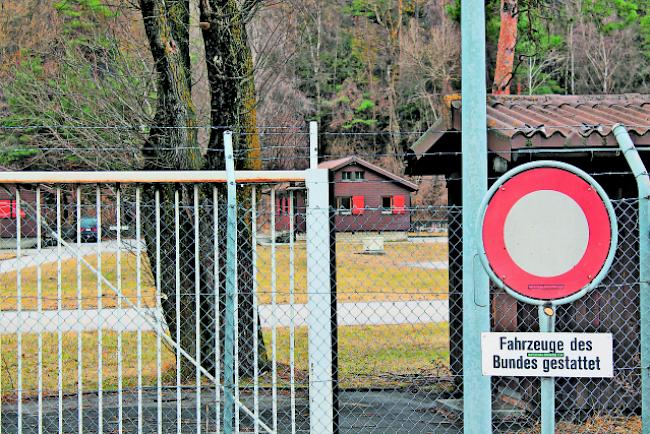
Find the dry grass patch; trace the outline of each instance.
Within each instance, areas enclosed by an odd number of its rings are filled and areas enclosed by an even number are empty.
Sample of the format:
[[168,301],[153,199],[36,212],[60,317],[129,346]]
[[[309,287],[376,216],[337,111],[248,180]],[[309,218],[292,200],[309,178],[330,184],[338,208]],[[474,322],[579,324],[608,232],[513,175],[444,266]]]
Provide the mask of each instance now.
[[[561,433],[582,434],[626,434],[641,433],[641,416],[618,417],[606,416],[594,416],[582,424],[577,424],[565,422],[557,422],[556,431]],[[519,431],[520,434],[537,434],[541,432],[540,426],[535,427],[524,431]]]
[[[447,269],[427,269],[427,264],[447,261],[447,243],[411,243],[405,242],[385,243],[386,255],[371,255],[361,254],[363,247],[360,243],[338,242],[337,250],[338,301],[345,302],[426,300],[446,298],[448,288]],[[276,249],[276,303],[289,304],[289,246],[280,244]],[[77,309],[77,271],[75,259],[67,259],[61,263],[62,309]],[[261,304],[271,304],[271,246],[258,246],[258,290]],[[41,266],[43,309],[52,310],[57,308],[57,262],[50,262]],[[124,250],[121,259],[121,292],[133,303],[136,299],[136,254]],[[27,266],[21,270],[22,309],[36,311],[38,290],[37,267]],[[306,254],[305,243],[295,243],[295,303],[306,303]],[[98,307],[97,276],[82,262],[81,267],[81,296],[83,309],[92,309]],[[17,274],[13,271],[0,274],[0,309],[13,310],[17,308]],[[155,306],[155,289],[147,258],[143,254],[141,288],[144,306]],[[102,273],[108,281],[117,286],[117,260],[115,252],[102,254]],[[116,293],[103,282],[102,305],[107,308],[117,307]],[[87,255],[84,259],[96,267],[97,255]]]
[[[68,259],[61,262],[61,277],[62,309],[77,309],[77,267],[75,259]],[[43,309],[48,310],[57,309],[58,266],[56,262],[49,262],[41,266],[41,285]],[[38,275],[36,266],[31,266],[21,269],[21,305],[24,310],[36,310],[38,303]],[[123,294],[134,303],[136,299],[136,255],[129,252],[122,252],[121,259],[121,289]],[[97,275],[81,262],[81,303],[83,309],[93,309],[98,306]],[[17,308],[18,301],[17,294],[17,273],[14,271],[0,274],[0,309],[5,310],[13,310]],[[150,306],[155,306],[155,290],[151,274],[148,270],[146,258],[142,257],[142,288],[143,304]],[[117,287],[117,258],[115,253],[104,253],[102,257],[102,274],[108,281]],[[116,293],[102,281],[102,306],[106,308],[116,307],[118,302]],[[97,255],[89,255],[83,258],[97,268]]]
[[[339,326],[339,379],[341,387],[392,387],[408,383],[408,378],[423,375],[449,365],[448,323],[433,323],[429,324],[403,325]],[[307,327],[298,327],[295,334],[296,356],[296,369],[304,374],[308,372]],[[289,330],[281,327],[278,331],[278,362],[285,364],[289,364]],[[268,352],[271,347],[271,330],[264,330],[264,337]]]
[[[58,386],[58,337],[56,333],[42,333],[43,343],[42,361],[43,373],[43,389],[45,395],[57,394]],[[23,389],[26,396],[35,395],[38,390],[38,337],[34,334],[23,334],[22,339]],[[82,337],[82,374],[84,390],[93,391],[98,390],[98,332],[83,332]],[[62,333],[62,381],[64,393],[75,393],[77,389],[77,333]],[[4,335],[2,339],[2,394],[11,396],[15,394],[17,382],[17,339],[15,335]],[[115,390],[117,386],[117,333],[104,331],[102,341],[103,387],[107,390]],[[123,358],[123,387],[137,387],[137,344],[135,332],[122,332]],[[156,338],[153,332],[143,333],[142,346],[143,350],[142,365],[143,385],[156,385]],[[173,353],[163,345],[161,354],[163,362],[162,367],[163,372],[174,371],[175,361]]]
[[[385,255],[372,255],[362,254],[363,248],[362,243],[337,242],[337,294],[339,302],[395,301],[443,299],[447,298],[448,286],[448,274],[446,269],[438,269],[426,268],[430,263],[447,262],[447,243],[421,243],[397,242],[385,244]],[[289,247],[285,245],[276,246],[276,259],[277,281],[276,291],[278,303],[289,303]],[[266,246],[258,250],[258,291],[261,304],[271,303],[271,248]],[[304,243],[295,243],[295,299],[297,303],[306,303],[306,249]],[[324,270],[328,266],[323,264]]]
[[[339,327],[339,355],[340,383],[342,387],[377,387],[396,386],[408,381],[404,379],[448,365],[448,324],[422,324],[418,325],[347,326]],[[24,334],[22,338],[23,388],[26,397],[36,395],[38,388],[38,339],[36,334]],[[15,335],[4,335],[1,339],[2,373],[2,394],[5,398],[15,396],[17,384],[17,339]],[[82,374],[84,391],[98,390],[98,332],[83,332],[82,337]],[[58,337],[56,333],[43,333],[43,388],[46,395],[56,394],[58,386]],[[77,393],[77,333],[62,333],[63,393]],[[116,390],[118,384],[117,353],[117,333],[104,331],[102,340],[103,388],[107,390]],[[135,332],[123,332],[123,387],[128,388],[137,386],[137,344]],[[142,365],[143,385],[155,386],[157,377],[156,362],[156,335],[152,332],[142,332],[143,361]],[[298,383],[306,384],[308,368],[307,346],[308,340],[306,327],[297,327],[295,337],[296,350],[295,355]],[[277,344],[280,384],[285,386],[288,380],[289,352],[289,328],[278,328]],[[175,357],[173,349],[166,348],[163,341],[162,354],[162,384],[175,385]],[[271,354],[271,330],[265,329],[263,334],[268,356]],[[261,380],[262,384],[270,385],[271,378],[268,372]]]

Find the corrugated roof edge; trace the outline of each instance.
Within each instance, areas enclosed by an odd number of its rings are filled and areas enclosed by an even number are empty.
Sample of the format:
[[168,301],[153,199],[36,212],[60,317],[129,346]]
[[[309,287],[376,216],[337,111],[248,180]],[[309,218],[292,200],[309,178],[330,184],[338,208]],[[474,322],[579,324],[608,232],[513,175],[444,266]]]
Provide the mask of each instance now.
[[[643,136],[650,131],[650,95],[634,93],[635,94],[603,95],[489,95],[486,109],[490,134],[513,140],[518,136],[528,139],[536,136],[543,140],[553,139],[559,136],[566,138],[577,137],[586,138],[594,134],[605,138],[612,134],[611,125],[620,122],[626,124],[629,130],[639,136]],[[449,113],[445,113],[410,147],[418,159],[428,152],[449,130],[457,132],[460,128],[461,99],[454,95],[449,98],[443,98],[443,105],[449,109]]]

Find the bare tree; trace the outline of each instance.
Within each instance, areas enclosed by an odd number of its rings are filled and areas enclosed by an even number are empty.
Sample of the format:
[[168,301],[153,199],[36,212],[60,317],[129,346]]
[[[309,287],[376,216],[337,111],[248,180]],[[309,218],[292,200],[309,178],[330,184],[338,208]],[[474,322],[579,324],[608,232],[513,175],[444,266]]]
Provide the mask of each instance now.
[[[441,95],[448,95],[454,92],[455,83],[460,79],[460,45],[458,44],[459,32],[458,26],[442,13],[431,11],[435,16],[431,18],[436,25],[424,26],[415,20],[411,20],[402,40],[402,87],[408,87],[414,98],[423,101],[429,108],[431,116],[427,123],[433,123],[441,115]],[[403,90],[401,94],[407,94]]]
[[576,40],[576,62],[581,66],[576,73],[577,88],[605,94],[628,90],[630,83],[634,83],[634,76],[639,73],[638,68],[629,68],[630,65],[639,64],[638,53],[635,48],[635,28],[622,29],[614,34],[605,34],[597,29],[596,25],[592,22],[584,21],[579,26],[577,30],[579,36]]

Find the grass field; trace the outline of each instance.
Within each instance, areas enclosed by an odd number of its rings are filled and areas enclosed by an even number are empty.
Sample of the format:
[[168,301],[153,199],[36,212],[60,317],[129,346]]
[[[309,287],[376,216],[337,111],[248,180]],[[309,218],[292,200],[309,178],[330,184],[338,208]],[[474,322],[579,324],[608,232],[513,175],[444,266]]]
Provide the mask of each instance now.
[[[61,300],[63,309],[72,309],[77,307],[77,271],[75,259],[69,259],[61,262]],[[43,310],[52,310],[57,308],[58,265],[55,261],[41,265],[41,285]],[[29,266],[21,269],[21,287],[22,295],[21,300],[22,308],[28,310],[36,310],[38,302],[38,275],[36,266]],[[0,310],[15,310],[17,306],[17,273],[14,271],[0,274]],[[97,281],[97,275],[81,263],[81,290],[82,308],[87,309],[96,308],[98,304]],[[123,252],[121,261],[122,271],[122,293],[134,303],[136,299],[135,255],[128,252]],[[143,266],[142,281],[143,304],[150,306],[155,306],[155,289],[148,267]],[[102,254],[102,273],[109,282],[116,284],[117,280],[117,256],[113,253]],[[117,306],[117,298],[112,290],[103,283],[102,298],[102,305],[109,308]],[[90,255],[84,257],[93,267],[97,267],[97,255]],[[143,265],[147,264],[143,259]]]
[[[383,385],[400,385],[404,376],[417,375],[448,365],[448,330],[446,324],[427,324],[408,326],[348,326],[339,328],[340,370],[341,387],[377,387]],[[2,397],[12,397],[17,387],[17,336],[5,334],[2,338],[1,356],[2,360]],[[23,388],[25,395],[34,395],[38,389],[38,335],[30,334],[22,337]],[[43,389],[47,395],[56,393],[58,381],[58,337],[56,333],[43,333]],[[77,333],[63,333],[62,338],[62,379],[64,393],[74,393],[77,389]],[[97,332],[83,332],[82,336],[83,358],[82,368],[84,389],[89,391],[98,390]],[[115,390],[118,384],[117,353],[117,333],[104,331],[102,341],[103,389]],[[133,387],[137,385],[137,371],[136,332],[122,333],[123,345],[123,387]],[[145,332],[143,336],[143,385],[150,386],[156,385],[156,340],[154,332]],[[298,382],[306,382],[308,369],[307,348],[307,331],[304,326],[296,329],[296,366]],[[175,385],[175,358],[172,350],[163,345],[162,360],[163,384]],[[284,367],[289,366],[289,329],[279,327],[277,345],[279,366]],[[264,339],[269,353],[271,348],[271,331],[264,329]],[[288,381],[288,373],[280,368],[281,383]],[[271,378],[268,372],[261,381],[270,384]]]
[[[448,332],[446,324],[340,327],[340,371],[342,387],[400,383],[399,375],[413,375],[448,365]],[[361,243],[338,242],[337,250],[338,298],[344,302],[388,300],[417,300],[447,297],[447,270],[419,268],[408,264],[447,261],[447,244],[395,242],[385,244],[386,255],[363,255]],[[12,394],[16,387],[17,344],[16,335],[4,335],[2,339],[2,394]],[[64,333],[62,337],[63,389],[68,392],[76,391],[77,339],[76,333]],[[82,336],[84,389],[97,390],[97,332],[83,332]],[[56,390],[58,362],[58,336],[54,333],[43,333],[43,348],[44,390]],[[22,339],[23,369],[23,390],[34,391],[37,386],[37,335],[25,334]],[[104,389],[114,389],[117,385],[117,334],[104,330],[103,341]],[[61,262],[61,278],[62,308],[69,309],[77,308],[77,260],[70,259]],[[54,262],[41,265],[41,300],[44,309],[57,309],[58,264]],[[278,303],[289,303],[289,245],[277,245],[276,250],[276,290]],[[271,302],[271,247],[258,245],[258,293],[262,304]],[[35,266],[24,266],[21,272],[22,309],[37,309],[38,274]],[[136,384],[136,334],[129,332],[123,334],[124,364],[123,384],[126,388]],[[121,254],[121,287],[124,295],[134,302],[136,295],[136,256],[129,251]],[[295,291],[297,303],[306,303],[306,251],[304,242],[295,244]],[[13,271],[0,274],[0,308],[11,311],[17,307],[17,273]],[[83,308],[88,309],[97,307],[97,276],[82,263],[80,294]],[[143,384],[155,384],[155,334],[143,333]],[[307,369],[307,332],[305,326],[296,329],[296,366],[304,379]],[[143,304],[151,306],[155,305],[155,290],[146,257],[142,258],[142,288]],[[102,257],[102,271],[105,278],[116,285],[117,279],[117,259],[115,253],[105,253]],[[289,364],[289,332],[281,328],[278,333],[278,361],[282,367]],[[163,352],[164,381],[174,383],[174,354],[166,347]],[[104,283],[102,305],[108,308],[116,306],[117,300],[113,291]],[[84,258],[96,267],[97,256],[89,255]],[[270,330],[264,330],[264,339],[270,349]]]
[[[448,289],[447,269],[439,270],[413,267],[408,264],[436,261],[447,261],[447,244],[397,242],[385,244],[385,255],[372,255],[362,254],[363,247],[361,243],[338,242],[336,259],[337,263],[337,298],[339,302],[422,300],[441,298],[446,298]],[[271,248],[265,247],[258,251],[258,291],[261,303],[268,304],[271,300]],[[276,258],[277,264],[277,285],[278,303],[289,303],[289,247],[284,245],[277,248]],[[297,243],[295,249],[295,286],[296,302],[306,303],[306,251],[304,243]]]
[[[447,297],[447,270],[422,267],[416,265],[447,260],[447,243],[413,243],[403,242],[385,243],[385,255],[361,255],[362,247],[361,243],[338,242],[337,250],[338,301],[343,302],[423,300]],[[257,279],[260,304],[270,304],[272,299],[271,250],[270,246],[258,246]],[[67,309],[77,308],[77,286],[76,259],[61,261],[61,276],[62,308]],[[276,252],[276,291],[278,303],[288,303],[290,278],[289,267],[289,246],[279,245]],[[57,262],[41,265],[41,285],[43,309],[57,309]],[[21,272],[22,309],[33,310],[37,308],[38,281],[37,269],[27,261]],[[121,260],[121,292],[134,303],[136,298],[136,255],[130,252],[123,252]],[[295,303],[306,303],[306,251],[304,243],[295,243]],[[0,274],[0,310],[12,310],[17,308],[17,274],[13,271]],[[89,268],[82,264],[81,287],[82,308],[89,309],[97,307],[97,277]],[[155,306],[155,290],[147,259],[142,257],[142,287],[143,303],[148,306]],[[105,253],[102,257],[102,273],[107,280],[117,286],[117,259],[115,253]],[[103,307],[114,307],[118,304],[116,294],[104,283],[102,301]],[[96,267],[97,256],[89,255],[84,258]]]

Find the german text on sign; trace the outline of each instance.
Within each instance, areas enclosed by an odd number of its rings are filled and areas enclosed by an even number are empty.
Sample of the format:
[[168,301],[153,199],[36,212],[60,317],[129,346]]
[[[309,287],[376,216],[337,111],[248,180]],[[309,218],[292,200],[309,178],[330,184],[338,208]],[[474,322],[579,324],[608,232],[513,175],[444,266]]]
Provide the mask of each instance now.
[[613,377],[613,346],[611,334],[585,333],[495,333],[482,333],[481,346],[483,375],[500,376],[574,377]]

